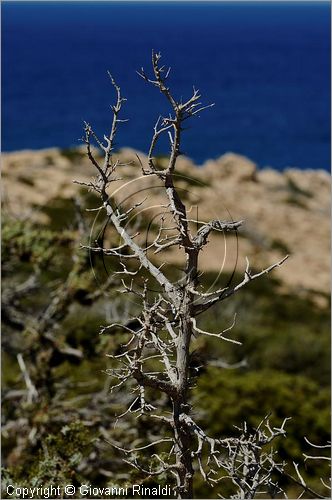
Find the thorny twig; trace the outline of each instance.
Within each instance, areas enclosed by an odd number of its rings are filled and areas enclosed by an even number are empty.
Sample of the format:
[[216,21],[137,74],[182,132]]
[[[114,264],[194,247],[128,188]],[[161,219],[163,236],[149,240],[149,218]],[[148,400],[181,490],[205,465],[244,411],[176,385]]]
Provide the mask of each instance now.
[[[270,427],[268,420],[251,434],[245,426],[240,437],[221,440],[208,437],[190,415],[190,405],[188,399],[190,386],[189,365],[191,344],[194,334],[212,336],[224,341],[241,343],[225,336],[235,323],[218,334],[205,331],[197,326],[196,316],[205,311],[213,305],[236,293],[249,282],[256,279],[280,266],[287,257],[258,273],[251,273],[248,260],[243,280],[238,285],[207,293],[198,289],[198,258],[212,231],[237,231],[244,221],[194,221],[201,227],[194,233],[191,227],[187,209],[179,195],[174,180],[177,159],[181,154],[181,139],[184,122],[212,105],[201,105],[199,91],[194,88],[191,96],[186,100],[177,100],[168,86],[169,70],[160,64],[161,54],[152,52],[152,78],[142,69],[138,73],[144,80],[157,88],[165,97],[170,107],[170,115],[157,118],[148,152],[147,168],[140,162],[143,174],[155,176],[163,185],[168,200],[155,239],[145,247],[136,242],[137,233],[131,235],[124,224],[142,202],[124,211],[117,207],[109,188],[123,164],[113,160],[112,153],[121,109],[124,102],[120,88],[111,76],[111,81],[116,93],[116,104],[112,107],[113,117],[110,135],[104,137],[105,144],[98,138],[90,125],[85,124],[85,142],[88,156],[98,176],[88,184],[100,197],[110,223],[120,236],[121,243],[116,247],[85,246],[91,251],[118,257],[121,264],[122,292],[133,294],[140,301],[141,311],[135,318],[135,327],[113,323],[102,328],[101,333],[111,332],[113,328],[122,328],[126,337],[120,351],[109,355],[115,366],[107,370],[114,380],[113,390],[131,382],[134,386],[133,393],[138,394],[118,419],[132,413],[141,416],[146,414],[167,427],[170,436],[129,450],[111,443],[120,451],[130,456],[151,446],[167,448],[168,460],[157,453],[153,455],[162,467],[148,469],[140,465],[135,454],[127,463],[149,476],[167,472],[176,478],[175,489],[179,498],[191,498],[193,494],[194,462],[205,480],[212,485],[224,478],[226,473],[241,493],[240,498],[251,498],[264,486],[278,488],[272,483],[271,474],[277,465],[272,460],[273,453],[265,452],[262,448],[278,436],[285,434],[285,421],[279,429]],[[180,282],[173,282],[151,259],[146,251],[153,250],[152,255],[157,254],[176,245],[183,251],[185,260],[184,277]],[[156,161],[156,149],[162,135],[168,136],[170,151],[167,167],[161,168]],[[172,404],[170,416],[145,398],[164,394]],[[101,164],[92,153],[91,138],[104,153],[104,160]],[[136,281],[144,269],[148,275],[142,287],[136,286]],[[165,227],[164,221],[167,214],[172,219],[171,228]],[[130,266],[130,262],[136,262],[135,271]],[[207,452],[209,460],[203,462]]]

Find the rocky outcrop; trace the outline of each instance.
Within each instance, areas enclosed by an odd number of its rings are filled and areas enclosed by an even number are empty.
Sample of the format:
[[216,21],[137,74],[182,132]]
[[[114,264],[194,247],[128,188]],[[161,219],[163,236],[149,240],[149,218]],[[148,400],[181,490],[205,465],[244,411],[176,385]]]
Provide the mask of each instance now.
[[[228,219],[244,219],[245,223],[239,234],[238,244],[232,236],[226,240],[219,234],[211,235],[211,242],[202,253],[200,265],[203,270],[230,270],[235,264],[238,253],[238,270],[244,270],[246,255],[257,269],[278,260],[288,252],[290,257],[283,267],[276,271],[275,276],[281,279],[284,285],[299,293],[310,291],[327,294],[330,286],[330,176],[326,171],[289,168],[279,172],[271,168],[258,169],[254,163],[245,157],[230,152],[215,160],[210,160],[198,168],[186,157],[179,157],[177,169],[179,189],[183,190],[188,205],[203,221],[213,218]],[[53,148],[40,151],[23,151],[3,154],[2,168],[4,209],[17,217],[35,216],[33,206],[44,205],[51,199],[57,197],[72,197],[78,194],[78,186],[71,182],[75,179],[87,181],[95,174],[82,149],[63,151]],[[132,195],[143,186],[155,207],[163,202],[159,191],[155,189],[153,177],[146,177],[138,183],[129,181],[140,176],[140,166],[136,156],[146,166],[146,156],[126,147],[118,156],[123,160],[132,164],[122,168],[123,184],[117,187]],[[158,159],[160,169],[165,163],[165,158]],[[169,259],[175,261],[178,256],[171,253]]]

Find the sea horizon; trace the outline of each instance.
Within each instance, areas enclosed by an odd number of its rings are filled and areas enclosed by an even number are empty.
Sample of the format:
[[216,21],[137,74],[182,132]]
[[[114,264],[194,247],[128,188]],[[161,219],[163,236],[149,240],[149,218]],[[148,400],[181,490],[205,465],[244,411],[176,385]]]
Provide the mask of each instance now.
[[[161,95],[138,77],[136,71],[142,66],[150,73],[151,49],[161,51],[164,64],[172,68],[169,83],[176,96],[185,98],[190,95],[193,85],[201,91],[203,104],[214,103],[214,107],[203,112],[200,117],[190,122],[184,135],[182,151],[197,164],[216,158],[229,151],[246,156],[261,167],[270,166],[281,170],[288,167],[330,170],[330,4],[326,2],[234,2],[195,2],[130,2],[25,2],[3,3],[3,35],[2,64],[3,82],[2,150],[6,152],[27,149],[37,150],[52,147],[67,148],[80,145],[84,120],[88,121],[102,137],[108,130],[111,118],[110,108],[115,96],[106,71],[111,70],[127,100],[121,117],[130,119],[118,129],[117,148],[131,147],[146,153],[151,138],[154,124],[159,114],[169,112]],[[166,140],[160,144],[158,154],[167,154],[168,146]]]

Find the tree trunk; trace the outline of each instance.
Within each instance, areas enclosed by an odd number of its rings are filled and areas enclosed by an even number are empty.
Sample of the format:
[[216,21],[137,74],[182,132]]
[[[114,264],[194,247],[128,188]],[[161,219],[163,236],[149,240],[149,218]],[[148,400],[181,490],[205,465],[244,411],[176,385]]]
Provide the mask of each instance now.
[[178,498],[185,499],[193,498],[193,470],[191,448],[191,437],[188,429],[181,418],[181,414],[189,412],[190,406],[188,403],[188,389],[189,353],[189,349],[192,332],[192,325],[190,319],[191,298],[190,294],[186,294],[182,309],[180,326],[181,324],[177,348],[177,360],[176,364],[178,377],[177,384],[176,399],[173,400],[173,416],[176,444],[176,450],[177,464],[179,468],[179,491]]
[[173,401],[173,408],[174,430],[176,443],[176,447],[175,451],[176,455],[176,461],[178,468],[178,499],[193,499],[193,471],[190,436],[188,432],[180,418],[181,413],[183,413],[183,405],[188,406],[179,401]]

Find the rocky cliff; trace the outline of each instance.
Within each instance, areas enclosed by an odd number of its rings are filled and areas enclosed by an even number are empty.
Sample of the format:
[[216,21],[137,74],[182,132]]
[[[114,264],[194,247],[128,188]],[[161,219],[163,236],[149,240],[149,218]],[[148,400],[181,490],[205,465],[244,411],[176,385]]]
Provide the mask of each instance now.
[[[254,267],[258,269],[279,259],[286,254],[290,254],[290,258],[276,273],[286,287],[298,294],[312,292],[318,302],[324,303],[330,287],[330,176],[326,171],[289,168],[279,172],[271,168],[258,169],[249,159],[232,153],[228,153],[215,160],[210,160],[198,167],[187,158],[179,157],[177,169],[179,174],[178,183],[193,219],[208,220],[212,218],[244,220],[237,243],[229,238],[225,241],[217,234],[211,237],[211,243],[201,255],[200,267],[205,271],[212,270],[229,269],[236,264],[239,271],[243,271],[247,255]],[[41,217],[36,208],[45,205],[54,198],[69,198],[77,195],[80,187],[72,183],[73,179],[87,181],[94,173],[82,149],[64,150],[54,148],[38,151],[23,151],[3,154],[2,169],[3,184],[2,195],[4,213],[8,212],[16,217]],[[122,167],[123,181],[118,181],[123,193],[134,195],[138,191],[148,193],[154,207],[161,203],[160,196],[154,187],[151,177],[127,183],[141,175],[136,153],[143,165],[147,162],[145,156],[130,149],[122,149],[118,155],[121,161],[132,162],[130,166]],[[165,157],[157,160],[162,168]],[[169,258],[176,261],[176,254]]]

